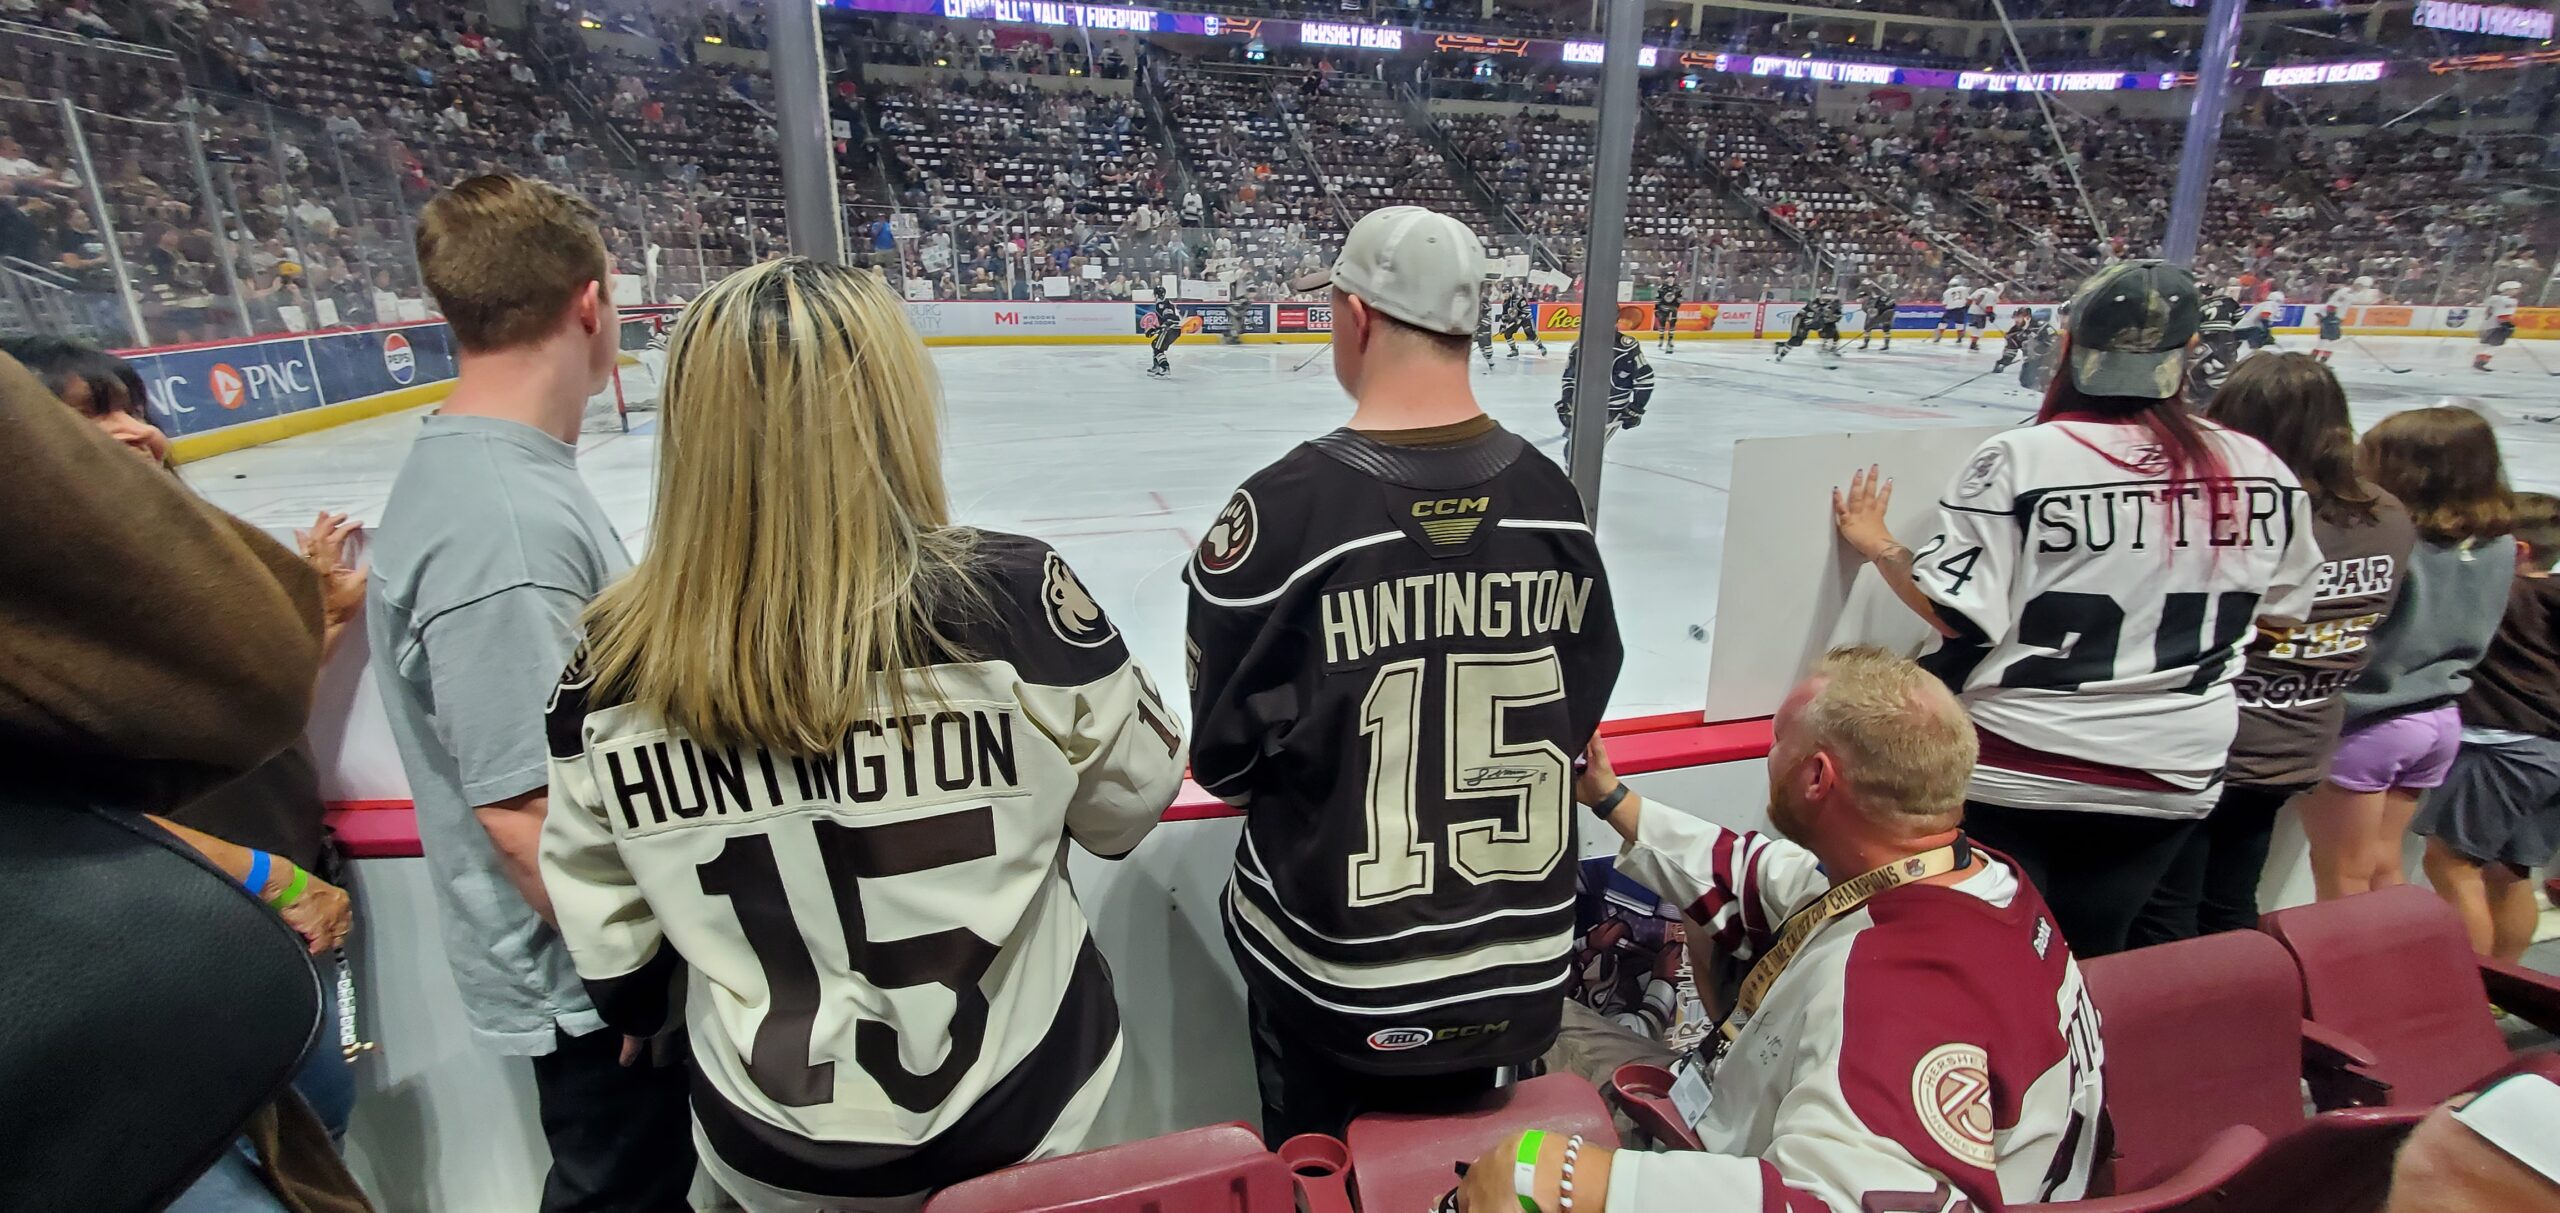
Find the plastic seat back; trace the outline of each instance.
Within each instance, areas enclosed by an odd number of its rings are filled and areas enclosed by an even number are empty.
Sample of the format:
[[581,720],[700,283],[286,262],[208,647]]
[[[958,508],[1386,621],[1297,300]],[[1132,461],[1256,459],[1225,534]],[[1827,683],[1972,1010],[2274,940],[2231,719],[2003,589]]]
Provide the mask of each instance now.
[[2260,927],[2292,954],[2303,978],[2305,1017],[2354,1038],[2376,1057],[2371,1075],[2390,1085],[2388,1107],[2428,1107],[2461,1091],[2510,1061],[2507,1045],[2493,1021],[2477,963],[2457,916],[2432,892],[2415,886],[2401,886],[2264,915]]
[[2237,1123],[2278,1139],[2301,1125],[2304,1113],[2299,1093],[2301,987],[2293,963],[2280,944],[2255,932],[2229,932],[2082,961],[2082,974],[2101,1017],[2107,1106],[2114,1133],[2114,1191],[2134,1191],[2158,1183],[2198,1156],[2219,1133]]
[[1259,1136],[1242,1124],[1222,1124],[1013,1167],[944,1190],[929,1201],[925,1213],[1296,1213],[1295,1190],[1288,1164],[1266,1150]]
[[1472,1162],[1511,1135],[1533,1128],[1583,1136],[1586,1142],[1614,1148],[1619,1142],[1610,1113],[1597,1090],[1577,1076],[1553,1073],[1498,1090],[1472,1110],[1444,1115],[1373,1113],[1356,1118],[1348,1133],[1354,1193],[1361,1210],[1421,1213],[1457,1184],[1455,1163]]

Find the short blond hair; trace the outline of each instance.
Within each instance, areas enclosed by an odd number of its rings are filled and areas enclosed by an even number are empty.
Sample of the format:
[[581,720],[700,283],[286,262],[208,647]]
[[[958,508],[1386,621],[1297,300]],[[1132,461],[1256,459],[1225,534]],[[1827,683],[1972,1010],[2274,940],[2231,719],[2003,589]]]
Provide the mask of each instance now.
[[426,284],[450,326],[456,345],[465,352],[489,353],[535,343],[552,334],[565,308],[591,283],[606,284],[610,270],[594,207],[552,186],[506,173],[473,177],[432,198],[421,211],[415,237],[416,255]]
[[1961,817],[1967,784],[1979,751],[1971,720],[1942,683],[1909,659],[1875,646],[1851,646],[1829,651],[1813,672],[1821,685],[1799,715],[1812,745],[1835,756],[1844,783],[1867,813],[1879,824],[1922,834],[1950,828]]

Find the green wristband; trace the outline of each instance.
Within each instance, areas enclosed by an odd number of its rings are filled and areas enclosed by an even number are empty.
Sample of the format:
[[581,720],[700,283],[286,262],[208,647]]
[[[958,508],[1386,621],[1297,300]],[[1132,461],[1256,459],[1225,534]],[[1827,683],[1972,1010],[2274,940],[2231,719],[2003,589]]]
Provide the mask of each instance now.
[[1543,1213],[1536,1198],[1538,1166],[1545,1133],[1539,1130],[1532,1130],[1525,1133],[1521,1139],[1515,1160],[1514,1188],[1523,1213]]
[[268,899],[268,903],[274,908],[280,910],[288,908],[297,902],[307,890],[310,880],[308,872],[293,864],[293,876],[284,889],[273,897]]

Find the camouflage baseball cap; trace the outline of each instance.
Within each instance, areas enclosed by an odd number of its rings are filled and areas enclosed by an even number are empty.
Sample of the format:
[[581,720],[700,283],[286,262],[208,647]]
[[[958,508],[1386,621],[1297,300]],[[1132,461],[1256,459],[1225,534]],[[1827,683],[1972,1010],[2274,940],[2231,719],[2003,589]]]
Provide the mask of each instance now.
[[2063,311],[2063,325],[2069,336],[2071,376],[2075,385],[2086,395],[2167,399],[2178,395],[2185,370],[2186,350],[2200,326],[2202,294],[2191,271],[2159,260],[2136,260],[2105,268],[2085,282]]

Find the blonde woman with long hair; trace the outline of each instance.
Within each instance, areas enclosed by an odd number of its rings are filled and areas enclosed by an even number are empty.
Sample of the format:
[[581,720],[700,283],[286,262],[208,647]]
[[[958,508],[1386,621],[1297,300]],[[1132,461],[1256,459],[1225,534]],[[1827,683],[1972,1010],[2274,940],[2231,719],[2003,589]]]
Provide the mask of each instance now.
[[872,273],[793,257],[745,270],[707,291],[678,321],[667,356],[654,534],[645,558],[588,609],[585,655],[564,678],[549,713],[552,800],[542,846],[543,875],[580,974],[609,1023],[640,1037],[681,1013],[696,1062],[695,1137],[712,1175],[753,1213],[914,1208],[934,1189],[1020,1161],[1078,1149],[1117,1068],[1120,1036],[1112,982],[1065,875],[1068,840],[1109,858],[1136,847],[1178,788],[1184,749],[1172,716],[1110,622],[1058,555],[1036,540],[961,527],[950,519],[938,448],[938,382],[899,301]]

